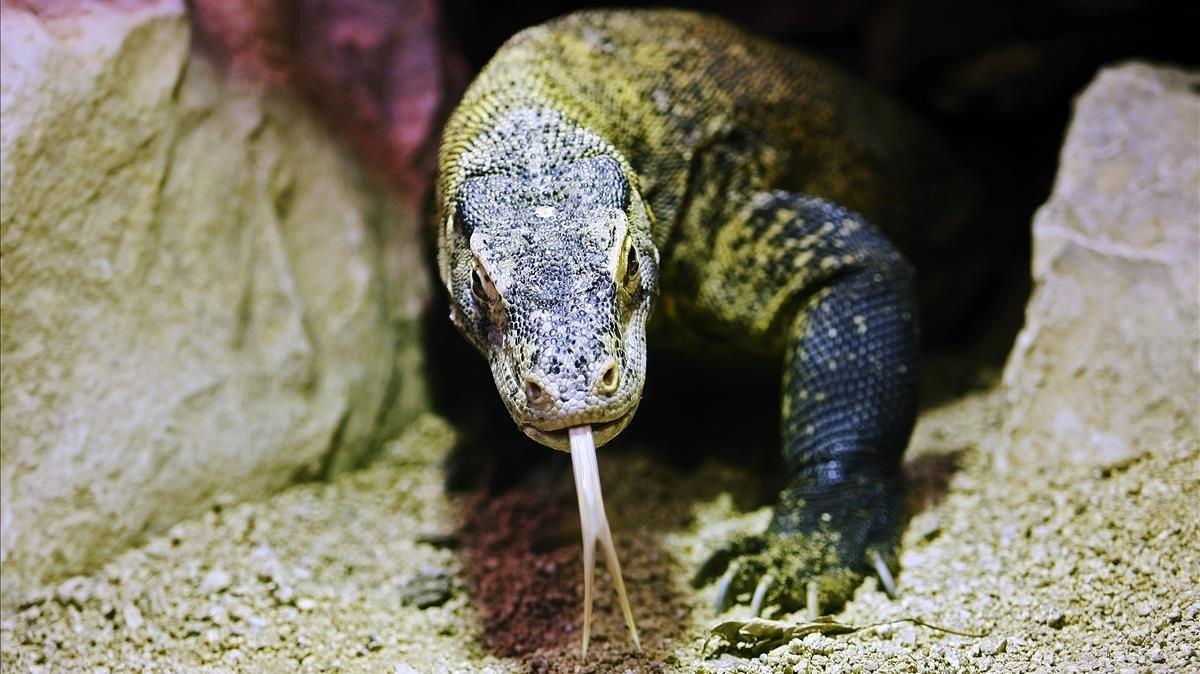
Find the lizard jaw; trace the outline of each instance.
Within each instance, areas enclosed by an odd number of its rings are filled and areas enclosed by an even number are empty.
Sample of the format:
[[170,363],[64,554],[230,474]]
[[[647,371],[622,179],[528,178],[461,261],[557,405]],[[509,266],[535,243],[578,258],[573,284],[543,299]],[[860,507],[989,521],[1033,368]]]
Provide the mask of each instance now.
[[[544,430],[530,424],[521,424],[520,428],[527,436],[541,444],[556,450],[570,452],[569,427],[565,426],[556,429]],[[596,446],[601,446],[605,444],[621,432],[631,421],[637,409],[637,405],[615,418],[607,421],[591,422],[591,426]],[[577,422],[571,426],[579,426]]]

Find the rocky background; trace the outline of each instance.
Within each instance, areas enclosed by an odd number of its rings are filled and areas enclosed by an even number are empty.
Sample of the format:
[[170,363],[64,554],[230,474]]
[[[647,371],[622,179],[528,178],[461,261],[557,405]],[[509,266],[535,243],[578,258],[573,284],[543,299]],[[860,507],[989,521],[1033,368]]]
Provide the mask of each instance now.
[[[79,2],[7,3],[3,6],[3,207],[2,470],[0,508],[5,605],[38,584],[90,568],[134,541],[213,504],[262,496],[299,480],[323,477],[360,462],[426,405],[420,353],[417,349],[418,318],[430,295],[420,244],[420,194],[442,108],[440,79],[412,81],[395,73],[441,73],[436,57],[409,53],[431,41],[400,39],[377,79],[398,84],[391,112],[372,109],[351,90],[349,123],[395,152],[387,173],[371,174],[301,100],[278,85],[302,79],[321,93],[326,54],[281,55],[297,71],[278,72],[232,48],[211,59],[198,55],[190,14],[181,0],[154,2]],[[216,26],[233,47],[248,42],[270,55],[256,25],[225,2],[195,8],[200,26]],[[420,35],[435,33],[433,7],[407,27]],[[340,39],[361,39],[354,26],[338,26]]]
[[[647,655],[631,654],[600,579],[599,631],[589,663],[578,661],[579,544],[566,465],[543,452],[511,461],[487,373],[447,326],[428,272],[420,223],[440,123],[471,73],[510,32],[572,8],[538,1],[501,9],[450,0],[286,2],[10,0],[0,6],[0,290],[0,464],[0,664],[15,671],[183,669],[407,671],[1031,671],[1186,671],[1200,667],[1190,636],[1200,630],[1200,571],[1188,547],[1200,530],[1200,153],[1200,76],[1147,62],[1099,66],[1130,57],[1194,65],[1197,10],[1169,3],[1057,2],[1017,6],[933,1],[697,4],[830,57],[870,78],[933,120],[957,144],[986,189],[980,237],[987,255],[964,249],[992,282],[935,338],[926,379],[926,404],[905,465],[913,491],[896,603],[867,582],[841,618],[856,625],[909,616],[988,636],[968,639],[900,626],[838,639],[807,637],[747,659],[704,649],[712,599],[685,584],[698,558],[730,532],[761,526],[772,484],[727,433],[683,433],[669,393],[652,390],[626,443],[606,449],[601,469]],[[444,463],[455,442],[483,448],[483,456]],[[650,381],[674,376],[666,362]]]

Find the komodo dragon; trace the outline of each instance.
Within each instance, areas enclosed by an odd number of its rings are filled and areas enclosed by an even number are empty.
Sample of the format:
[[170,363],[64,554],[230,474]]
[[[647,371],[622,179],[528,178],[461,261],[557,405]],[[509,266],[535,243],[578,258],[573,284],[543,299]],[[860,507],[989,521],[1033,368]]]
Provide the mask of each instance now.
[[688,12],[613,10],[576,13],[521,32],[504,44],[471,85],[443,131],[436,190],[439,271],[450,298],[452,321],[490,364],[496,387],[517,426],[536,442],[566,451],[569,426],[592,425],[598,445],[612,439],[631,421],[644,388],[647,342],[696,354],[696,367],[716,357],[767,356],[782,361],[781,443],[789,478],[765,533],[732,540],[701,565],[695,585],[718,579],[717,609],[742,601],[812,612],[840,607],[867,572],[877,572],[890,591],[900,522],[900,460],[915,420],[918,376],[918,334],[913,270],[889,238],[918,240],[956,226],[949,191],[956,173],[942,146],[907,113],[831,65],[755,37],[721,19]]

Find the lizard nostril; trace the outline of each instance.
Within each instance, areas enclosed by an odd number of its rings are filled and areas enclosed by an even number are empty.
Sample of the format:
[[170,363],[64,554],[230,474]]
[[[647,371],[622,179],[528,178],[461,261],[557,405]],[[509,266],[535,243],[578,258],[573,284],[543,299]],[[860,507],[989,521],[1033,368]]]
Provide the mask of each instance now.
[[602,373],[597,383],[596,387],[599,392],[603,394],[612,394],[617,390],[619,382],[619,371],[615,360],[610,359]]
[[524,384],[524,392],[529,402],[536,405],[541,403],[548,399],[548,395],[544,388],[539,383],[532,379],[526,378]]

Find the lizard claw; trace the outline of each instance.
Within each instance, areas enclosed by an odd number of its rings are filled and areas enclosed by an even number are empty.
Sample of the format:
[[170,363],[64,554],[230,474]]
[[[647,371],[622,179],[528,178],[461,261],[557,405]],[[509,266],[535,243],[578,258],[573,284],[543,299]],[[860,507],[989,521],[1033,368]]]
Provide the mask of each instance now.
[[762,577],[755,589],[750,608],[752,616],[757,617],[761,615],[764,602],[767,592],[774,582],[774,578],[769,574]]
[[871,563],[879,577],[883,589],[890,599],[896,599],[898,595],[894,579],[890,570],[878,550],[870,550]]
[[701,564],[691,581],[692,587],[699,589],[716,578],[729,576],[728,569],[732,566],[736,569],[738,560],[745,555],[757,553],[766,547],[766,543],[761,535],[751,535],[740,537],[730,541],[710,554]]
[[814,621],[820,616],[820,607],[818,591],[818,586],[816,582],[810,580],[806,585],[806,612],[809,622]]
[[722,613],[728,606],[733,598],[732,585],[739,565],[736,562],[731,564],[719,581],[717,585],[717,591],[714,608],[717,613]]
[[715,610],[720,614],[737,603],[748,604],[754,616],[762,615],[768,606],[785,612],[800,611],[814,618],[843,606],[866,574],[879,575],[881,590],[895,597],[895,581],[888,563],[894,558],[895,532],[892,517],[896,509],[891,501],[892,493],[880,486],[884,496],[879,498],[852,491],[826,497],[804,493],[783,498],[776,509],[776,517],[765,532],[738,536],[713,551],[702,563],[691,584],[697,588],[716,582]]
[[769,533],[737,537],[711,553],[692,580],[693,585],[698,588],[710,583],[716,584],[715,611],[720,614],[739,602],[747,604],[755,617],[761,615],[768,606],[777,606],[785,611],[804,610],[806,597],[805,579],[810,579],[808,604],[819,609],[818,600],[831,599],[825,595],[832,593],[835,599],[853,589],[850,573],[840,562],[834,549],[822,540],[802,535],[783,536]]

